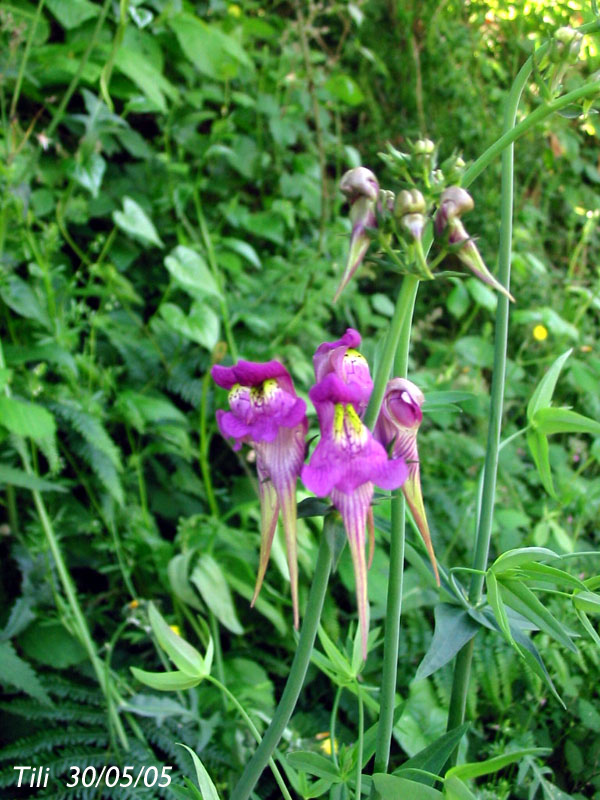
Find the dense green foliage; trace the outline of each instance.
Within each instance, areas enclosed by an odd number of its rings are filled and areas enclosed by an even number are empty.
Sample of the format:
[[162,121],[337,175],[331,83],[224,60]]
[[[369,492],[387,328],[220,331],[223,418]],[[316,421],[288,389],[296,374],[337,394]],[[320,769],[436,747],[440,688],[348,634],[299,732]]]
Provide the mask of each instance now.
[[[260,600],[250,610],[260,542],[255,476],[247,452],[234,453],[218,434],[213,414],[227,399],[210,381],[210,365],[231,358],[284,360],[303,396],[313,382],[312,355],[319,342],[336,338],[350,325],[360,329],[370,358],[390,322],[400,277],[368,257],[337,305],[331,302],[346,259],[350,226],[337,184],[344,170],[362,163],[376,171],[383,187],[394,187],[394,172],[377,156],[389,141],[401,151],[425,134],[437,143],[441,161],[458,151],[469,163],[499,136],[505,94],[524,59],[560,26],[593,20],[592,11],[572,3],[435,2],[301,3],[49,0],[11,0],[0,7],[0,326],[2,342],[0,416],[0,627],[0,787],[14,786],[13,763],[49,766],[62,779],[35,797],[99,797],[98,792],[63,789],[68,764],[172,765],[177,785],[194,772],[180,741],[197,752],[224,798],[256,745],[234,702],[211,683],[168,695],[153,692],[136,681],[129,667],[160,671],[164,655],[149,633],[148,600],[203,653],[211,634],[215,646],[214,673],[264,731],[283,687],[295,648],[283,545],[277,538]],[[527,425],[526,405],[550,363],[571,347],[552,401],[600,420],[599,130],[590,104],[551,116],[517,143],[513,283],[504,438]],[[551,747],[550,756],[530,756],[471,785],[481,798],[582,798],[600,791],[600,714],[597,709],[598,645],[582,637],[574,654],[540,631],[533,637],[567,710],[495,630],[478,635],[461,760],[476,761],[526,747]],[[459,407],[428,413],[419,438],[424,495],[438,559],[448,567],[470,564],[477,487],[485,450],[496,294],[470,276],[453,274],[422,285],[417,302],[408,376],[424,390],[464,392]],[[547,546],[561,554],[599,549],[600,438],[574,432],[549,438],[555,497],[547,493],[522,437],[501,450],[492,557],[519,546]],[[420,682],[412,679],[432,639],[437,590],[411,530],[404,593],[398,694],[406,702],[394,730],[393,770],[444,734],[452,676],[450,664]],[[323,654],[315,659],[281,750],[331,755],[329,729],[336,679]],[[351,655],[356,616],[352,562],[344,551],[325,602],[320,654],[330,640]],[[492,269],[498,244],[499,162],[494,162],[469,189],[477,203],[468,225]],[[373,630],[384,616],[388,558],[385,500],[369,586]],[[358,722],[352,682],[340,694],[336,732],[339,762],[352,764]],[[300,605],[306,602],[320,535],[319,517],[299,521]],[[59,543],[102,667],[95,672],[51,544]],[[596,38],[589,37],[564,77],[563,93],[575,88],[600,67]],[[540,64],[524,94],[523,117],[544,100],[546,64]],[[565,627],[575,629],[577,619],[558,595],[543,600]],[[381,673],[381,647],[372,649],[360,681],[371,687]],[[599,571],[596,558],[567,561],[572,574],[586,579]],[[256,791],[261,800],[281,797],[268,771]],[[294,757],[303,798],[314,773]],[[376,723],[376,694],[366,705],[366,728]],[[117,704],[130,750],[126,752],[114,722]],[[189,788],[144,796],[192,796]],[[348,797],[343,786],[333,786],[333,800]]]

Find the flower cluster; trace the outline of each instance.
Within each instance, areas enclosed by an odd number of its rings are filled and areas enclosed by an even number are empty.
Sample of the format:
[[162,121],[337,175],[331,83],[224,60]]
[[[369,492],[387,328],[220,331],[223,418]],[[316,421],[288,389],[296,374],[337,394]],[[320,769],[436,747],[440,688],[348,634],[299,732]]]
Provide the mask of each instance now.
[[358,350],[361,338],[357,331],[349,329],[338,341],[321,343],[314,355],[315,384],[308,392],[319,421],[321,437],[309,460],[305,465],[305,440],[308,427],[305,402],[297,397],[289,372],[277,360],[262,364],[243,361],[232,367],[214,366],[211,373],[217,384],[229,391],[230,411],[217,411],[218,426],[224,437],[233,438],[235,450],[244,442],[255,449],[261,500],[261,554],[253,604],[261,589],[280,510],[285,530],[295,627],[298,623],[296,520],[295,490],[298,476],[310,491],[320,497],[328,497],[343,519],[353,562],[363,654],[366,658],[368,632],[367,565],[365,555],[365,529],[372,527],[371,504],[375,486],[391,491],[401,486],[429,551],[437,579],[437,570],[421,495],[416,435],[422,416],[420,407],[424,397],[413,383],[394,379],[388,386],[379,419],[373,434],[362,421],[373,388],[368,363]]

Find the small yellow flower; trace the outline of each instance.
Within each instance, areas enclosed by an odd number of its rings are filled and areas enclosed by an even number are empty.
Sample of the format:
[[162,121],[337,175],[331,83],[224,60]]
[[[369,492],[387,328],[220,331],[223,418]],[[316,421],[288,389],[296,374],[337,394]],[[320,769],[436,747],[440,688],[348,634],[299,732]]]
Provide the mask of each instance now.
[[169,626],[170,628],[176,635],[181,636],[181,631],[178,625],[177,625],[174,624]]
[[546,327],[542,324],[537,324],[533,330],[533,336],[536,341],[543,341],[547,339],[548,335],[548,331]]
[[128,605],[128,607],[132,610],[137,609],[139,606],[139,602],[137,599],[133,599]]
[[[324,732],[317,734],[315,738],[320,742],[320,748],[326,755],[330,756],[332,753],[332,747],[330,733],[328,732]],[[338,743],[336,738],[334,744],[336,754],[338,751]]]
[[228,8],[228,14],[233,17],[238,18],[241,16],[242,11],[239,5],[237,4],[230,4]]

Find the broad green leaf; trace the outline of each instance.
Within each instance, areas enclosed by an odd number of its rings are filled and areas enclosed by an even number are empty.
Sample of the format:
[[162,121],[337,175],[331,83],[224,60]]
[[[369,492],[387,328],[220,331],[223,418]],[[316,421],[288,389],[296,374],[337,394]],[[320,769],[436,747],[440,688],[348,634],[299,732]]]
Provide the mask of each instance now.
[[482,282],[473,278],[468,278],[466,282],[466,286],[473,300],[480,306],[485,308],[491,312],[495,312],[497,305],[497,294]]
[[[451,754],[459,744],[462,738],[469,728],[471,723],[464,724],[447,732],[430,745],[402,764],[399,768],[394,771],[394,775],[402,775],[418,769],[439,775]],[[423,775],[418,775],[413,773],[410,778],[416,782],[428,785],[433,784],[433,779]]]
[[440,603],[435,606],[435,628],[433,638],[429,648],[418,668],[415,678],[417,680],[427,677],[432,674],[453,658],[456,653],[479,631],[479,626],[475,623],[466,610],[460,607],[445,603]]
[[44,705],[51,706],[52,702],[31,665],[16,653],[11,642],[3,640],[0,644],[0,684],[13,687],[29,695]]
[[333,782],[339,782],[342,780],[339,771],[330,759],[318,753],[310,751],[295,751],[287,753],[286,760],[294,769],[299,770],[316,777],[329,779]]
[[180,307],[172,303],[162,303],[159,310],[160,314],[167,323],[182,336],[203,346],[208,350],[212,351],[219,339],[220,331],[220,318],[211,307],[202,303],[194,303],[189,315],[185,314]]
[[174,280],[193,297],[200,299],[210,295],[220,299],[221,295],[214,278],[201,255],[190,248],[180,245],[173,250],[169,255],[165,257],[164,263]]
[[350,106],[356,106],[364,103],[365,97],[362,91],[354,79],[350,75],[343,73],[331,76],[325,83],[324,88],[337,99],[343,103]]
[[178,94],[177,90],[149,60],[144,52],[124,42],[115,57],[115,67],[134,83],[151,103],[161,112],[166,113],[167,109],[165,97],[176,101]]
[[527,547],[509,550],[499,556],[493,563],[490,568],[497,576],[507,570],[515,568],[527,563],[560,558],[557,554],[550,549],[538,547]]
[[[268,602],[265,598],[264,593],[261,593],[256,600],[253,607],[255,611],[261,614],[268,619],[281,636],[286,636],[289,632],[289,626],[284,616],[275,605]],[[243,597],[250,602],[254,593],[254,586],[245,582],[232,573],[230,573],[227,579],[231,589]]]
[[194,751],[186,745],[181,743],[176,743],[180,746],[185,748],[191,754],[196,772],[196,776],[202,797],[203,800],[220,800],[219,796],[212,780],[202,763]]
[[572,349],[570,349],[557,358],[540,381],[529,402],[527,408],[527,419],[531,422],[535,413],[541,409],[549,407],[559,375],[566,361],[572,353]]
[[476,796],[471,791],[460,779],[458,776],[454,775],[449,777],[445,780],[443,797],[449,800],[477,800]]
[[571,639],[569,634],[537,597],[525,584],[517,580],[502,579],[502,596],[505,602],[514,609],[573,652],[577,653],[577,649]]
[[126,233],[146,243],[162,248],[163,244],[157,233],[153,223],[146,213],[136,201],[126,196],[123,200],[123,211],[113,211],[113,219],[116,225]]
[[488,570],[486,574],[487,599],[493,611],[500,628],[510,643],[514,645],[514,642],[506,611],[495,574]]
[[43,664],[51,666],[55,669],[64,669],[80,663],[87,658],[86,650],[80,642],[59,622],[55,620],[46,623],[37,619],[33,624],[29,625],[18,640],[21,649],[29,657]]
[[243,257],[259,270],[262,266],[261,261],[255,249],[249,243],[239,239],[227,237],[223,237],[220,241],[220,244],[237,253]]
[[172,629],[157,610],[154,604],[150,602],[148,611],[150,624],[159,644],[165,651],[176,667],[188,676],[201,680],[206,676],[207,671],[204,659],[196,649],[176,633]]
[[220,622],[233,633],[239,635],[243,634],[243,629],[237,617],[230,590],[221,567],[211,555],[205,553],[200,558],[191,575],[191,580],[198,590],[207,606],[215,615]]
[[597,614],[600,613],[600,595],[596,593],[588,591],[582,591],[573,595],[573,603],[575,608],[587,613]]
[[81,186],[89,191],[94,198],[98,197],[99,192],[106,169],[106,161],[97,153],[93,152],[83,161],[73,161],[68,172],[69,176]]
[[0,288],[0,295],[3,301],[14,311],[18,314],[27,318],[35,320],[40,324],[47,328],[49,327],[49,320],[46,308],[43,308],[38,297],[29,284],[14,274],[1,277]]
[[379,800],[407,800],[408,797],[412,800],[442,800],[443,796],[441,792],[431,787],[394,775],[390,775],[383,773],[375,773],[373,776],[373,782],[376,792],[375,797]]
[[11,433],[36,439],[45,439],[53,436],[56,431],[56,425],[53,415],[46,409],[40,405],[23,401],[15,397],[10,397],[3,395],[0,398],[0,424],[7,428]]
[[174,32],[181,47],[186,56],[200,72],[216,80],[225,81],[232,79],[237,75],[242,65],[247,71],[253,71],[253,64],[239,43],[219,29],[214,22],[209,24],[189,13],[182,12],[169,17],[168,23]]
[[545,435],[536,430],[530,429],[527,433],[527,442],[541,481],[545,489],[551,497],[556,497],[549,460],[549,450],[548,441]]
[[88,0],[46,0],[46,6],[56,18],[63,27],[69,30],[77,27],[87,20],[96,18],[99,14],[99,10],[98,6]]
[[458,765],[450,769],[446,774],[446,778],[454,776],[464,779],[471,779],[482,776],[492,774],[507,766],[516,762],[527,756],[545,756],[552,752],[551,748],[538,748],[532,747],[514,751],[479,762],[474,762]]
[[67,492],[66,488],[54,482],[48,481],[33,474],[29,474],[21,470],[5,464],[0,464],[0,484],[4,484],[21,487],[33,491],[46,491]]
[[578,413],[565,408],[558,408],[550,407],[539,409],[534,415],[532,421],[537,431],[545,435],[549,435],[559,433],[589,433],[596,436],[600,435],[600,422],[584,416]]
[[202,606],[189,581],[189,573],[190,563],[196,554],[195,550],[188,550],[188,551],[176,554],[169,562],[167,568],[167,572],[171,589],[178,598],[187,605],[197,610],[201,610]]
[[158,673],[148,672],[135,667],[130,667],[133,674],[136,679],[145,685],[160,691],[179,691],[197,686],[202,679],[196,677],[192,677],[181,671],[177,671]]

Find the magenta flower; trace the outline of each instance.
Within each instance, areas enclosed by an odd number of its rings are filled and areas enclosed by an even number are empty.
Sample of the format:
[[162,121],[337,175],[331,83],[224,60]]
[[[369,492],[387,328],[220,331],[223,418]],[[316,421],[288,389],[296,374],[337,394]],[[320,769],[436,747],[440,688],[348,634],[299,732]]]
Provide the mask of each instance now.
[[373,172],[365,167],[357,167],[345,173],[340,181],[340,189],[346,196],[350,204],[350,218],[353,225],[352,229],[349,254],[344,273],[334,297],[334,303],[338,299],[343,290],[354,274],[362,261],[369,247],[370,239],[367,229],[376,227],[376,217],[375,210],[380,191],[378,182]]
[[217,410],[216,417],[222,436],[234,438],[234,449],[239,450],[243,442],[250,445],[255,449],[261,507],[261,547],[259,568],[251,606],[256,601],[264,578],[279,514],[281,509],[286,540],[293,610],[294,626],[299,626],[296,527],[296,482],[304,461],[306,432],[308,427],[305,402],[296,395],[291,377],[283,365],[275,360],[264,363],[241,361],[232,367],[214,366],[210,372],[216,383],[229,391],[230,411]]
[[394,378],[388,382],[379,416],[374,429],[374,437],[387,449],[391,447],[392,459],[400,459],[408,465],[408,478],[402,486],[402,490],[422,537],[429,555],[438,586],[440,582],[435,556],[423,501],[420,477],[420,466],[417,445],[417,434],[423,416],[421,407],[425,399],[423,394],[415,384],[408,380],[400,378]]
[[357,392],[351,383],[346,383],[334,372],[328,372],[323,379],[311,389],[309,395],[317,411],[322,436],[308,464],[303,467],[301,477],[307,488],[318,496],[330,496],[333,504],[341,514],[350,546],[354,569],[363,658],[367,655],[368,618],[369,614],[367,591],[367,569],[365,555],[365,531],[375,484],[384,489],[396,489],[407,479],[408,468],[402,459],[390,460],[381,444],[374,439],[370,431],[362,422],[353,404]]
[[354,329],[348,328],[343,336],[335,342],[323,342],[315,352],[313,359],[316,380],[317,384],[329,379],[328,375],[334,375],[344,384],[348,387],[347,401],[353,404],[361,417],[367,407],[373,386],[367,361],[356,349],[361,344],[361,335]]

